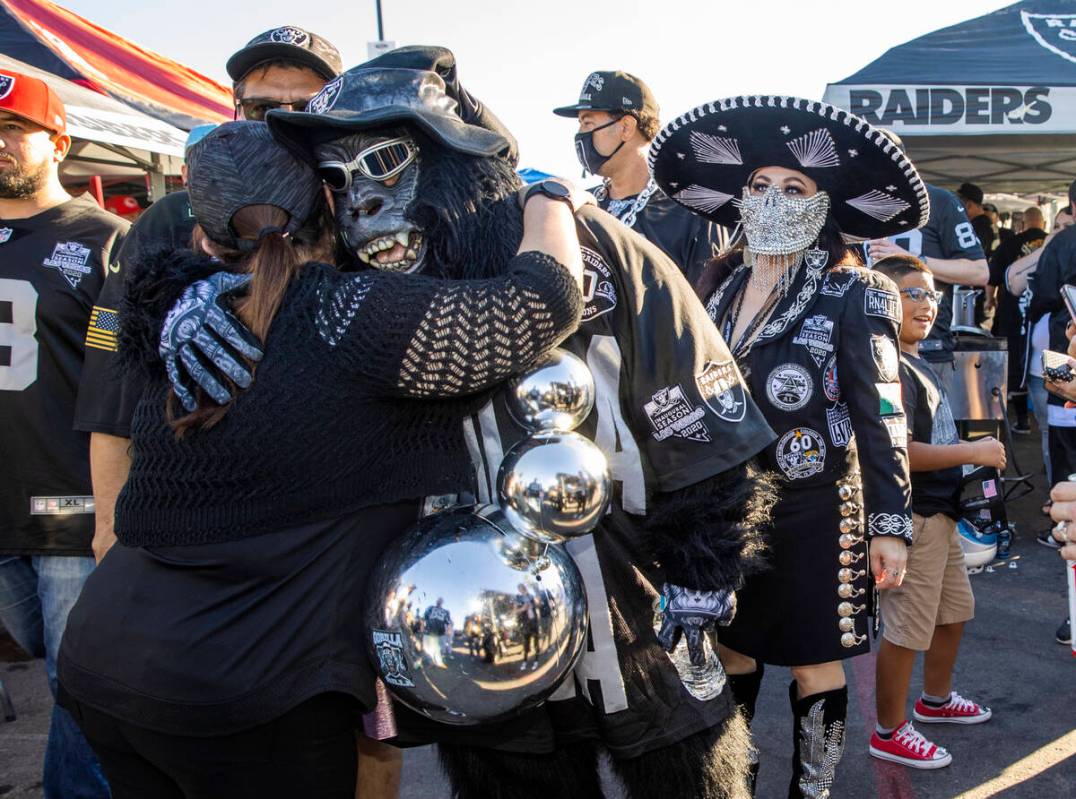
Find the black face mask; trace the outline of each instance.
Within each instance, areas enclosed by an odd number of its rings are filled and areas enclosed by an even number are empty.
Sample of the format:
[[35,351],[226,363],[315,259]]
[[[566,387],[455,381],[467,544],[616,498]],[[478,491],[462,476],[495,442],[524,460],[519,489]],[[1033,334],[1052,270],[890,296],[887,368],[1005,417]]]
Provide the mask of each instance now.
[[622,141],[609,155],[603,155],[595,148],[592,138],[594,133],[610,126],[621,120],[615,119],[605,124],[586,132],[580,132],[575,135],[575,145],[577,157],[583,167],[585,176],[587,172],[598,177],[600,168],[613,157],[623,146],[626,142]]

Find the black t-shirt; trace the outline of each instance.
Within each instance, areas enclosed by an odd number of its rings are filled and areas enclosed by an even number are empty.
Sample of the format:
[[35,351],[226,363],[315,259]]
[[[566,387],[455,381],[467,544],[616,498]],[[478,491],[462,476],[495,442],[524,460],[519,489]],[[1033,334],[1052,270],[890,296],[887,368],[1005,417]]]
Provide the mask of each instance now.
[[0,469],[0,554],[89,554],[94,522],[87,435],[71,429],[85,354],[84,341],[114,347],[117,327],[115,314],[99,313],[94,306],[104,281],[105,267],[130,225],[122,219],[102,210],[87,194],[25,219],[0,220],[0,442],[4,455]]
[[605,194],[603,186],[595,192],[599,199],[599,206],[656,245],[672,259],[693,286],[707,263],[728,242],[725,228],[697,215],[670,199],[652,182],[638,195],[612,201]]
[[[902,351],[900,371],[902,398],[911,441],[935,445],[953,445],[960,441],[947,397],[931,367],[923,360]],[[962,473],[960,466],[930,471],[912,471],[912,511],[925,518],[942,512],[954,519],[959,519],[959,491]]]
[[[997,307],[992,331],[994,335],[1015,337],[1027,333],[1023,328],[1023,315],[1021,311],[1021,300],[1008,292],[1005,285],[1005,272],[1012,263],[1042,246],[1047,234],[1042,229],[1034,228],[1024,231],[1001,242],[990,260],[990,285],[997,287]],[[1010,357],[1014,356],[1010,347]]]
[[996,244],[996,235],[989,217],[985,214],[981,214],[971,221],[972,226],[984,252],[989,255],[994,251]]
[[[137,266],[141,257],[162,249],[177,250],[188,247],[195,222],[186,190],[166,195],[157,201],[138,218],[122,246],[115,253],[94,310],[103,315],[115,314],[124,293],[126,279]],[[130,436],[131,418],[145,384],[134,375],[121,375],[116,364],[118,358],[115,346],[105,346],[88,337],[81,391],[75,413],[75,428],[82,431],[103,433],[126,438]]]
[[[974,228],[968,220],[962,204],[952,192],[927,184],[931,208],[927,224],[923,228],[893,237],[893,241],[914,255],[926,258],[979,260],[986,258]],[[952,361],[953,341],[950,331],[953,317],[952,285],[936,278],[936,286],[943,294],[936,320],[927,339],[920,344],[920,354],[924,360],[935,362]]]
[[354,696],[369,710],[376,704],[373,666],[363,648],[365,585],[381,551],[419,518],[419,502],[368,508],[345,517],[308,523],[243,540],[191,546],[130,547],[117,543],[90,577],[70,615],[60,653],[59,674],[64,691],[84,703],[142,727],[163,732],[198,736],[227,734],[270,721],[316,694],[337,691]]
[[[1028,312],[1028,330],[1032,329],[1042,316],[1049,314],[1050,349],[1059,352],[1065,352],[1068,345],[1064,330],[1070,317],[1061,295],[1062,286],[1068,284],[1076,285],[1076,226],[1070,226],[1057,233],[1044,248],[1034,272],[1029,279],[1031,295]],[[1053,394],[1048,394],[1048,403],[1052,405],[1063,405],[1065,400]]]

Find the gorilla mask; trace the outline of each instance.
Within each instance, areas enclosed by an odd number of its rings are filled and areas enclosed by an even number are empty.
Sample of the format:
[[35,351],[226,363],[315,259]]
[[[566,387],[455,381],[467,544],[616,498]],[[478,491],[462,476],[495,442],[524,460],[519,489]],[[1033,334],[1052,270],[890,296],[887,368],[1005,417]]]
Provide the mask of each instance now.
[[409,273],[421,270],[428,246],[423,234],[408,217],[418,191],[421,160],[417,143],[404,131],[397,129],[369,131],[347,135],[315,147],[319,171],[332,193],[337,230],[347,249],[365,265],[386,271]]

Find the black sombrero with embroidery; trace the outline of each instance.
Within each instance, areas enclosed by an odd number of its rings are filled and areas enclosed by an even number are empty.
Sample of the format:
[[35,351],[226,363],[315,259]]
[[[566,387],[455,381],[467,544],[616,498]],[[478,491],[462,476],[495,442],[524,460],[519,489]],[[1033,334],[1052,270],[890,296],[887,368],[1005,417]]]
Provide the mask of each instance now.
[[737,200],[752,173],[760,167],[779,166],[794,169],[811,177],[830,197],[832,211],[844,235],[861,239],[880,238],[917,228],[927,222],[930,209],[926,186],[909,159],[881,130],[844,110],[821,102],[781,96],[738,96],[704,104],[678,117],[659,132],[651,146],[648,158],[651,174],[664,193],[696,214],[730,227],[740,222]]

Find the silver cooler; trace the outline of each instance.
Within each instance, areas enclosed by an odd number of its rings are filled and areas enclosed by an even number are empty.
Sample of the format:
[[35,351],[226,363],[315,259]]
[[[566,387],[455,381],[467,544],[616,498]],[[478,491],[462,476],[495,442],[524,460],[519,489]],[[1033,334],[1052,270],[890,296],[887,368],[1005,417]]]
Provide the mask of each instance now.
[[955,340],[953,363],[932,364],[941,378],[949,400],[954,419],[958,421],[1001,420],[1005,418],[1005,404],[1007,393],[1007,341],[1003,338],[974,335],[956,335]]

